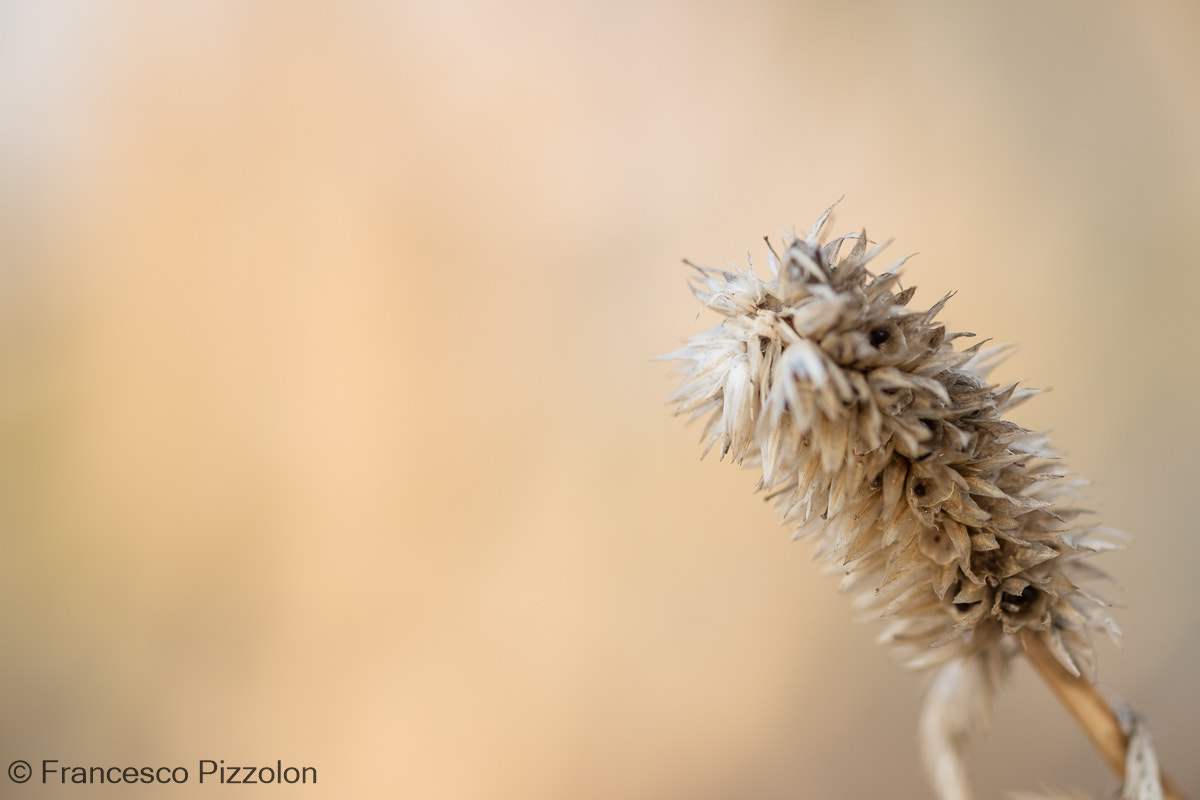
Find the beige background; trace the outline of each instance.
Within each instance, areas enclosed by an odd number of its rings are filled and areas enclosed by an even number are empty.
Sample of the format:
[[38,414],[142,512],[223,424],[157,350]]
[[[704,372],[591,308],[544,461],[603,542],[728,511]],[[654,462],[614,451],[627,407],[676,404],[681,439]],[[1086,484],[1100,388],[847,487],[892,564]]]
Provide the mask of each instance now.
[[[1101,643],[1101,676],[1150,717],[1166,765],[1194,796],[1200,792],[1198,529],[1197,213],[1200,205],[1200,11],[1190,2],[647,3],[643,2],[71,3],[0,3],[0,635],[6,644],[0,683],[0,761],[189,766],[193,786],[168,790],[89,787],[71,796],[217,797],[252,790],[194,785],[197,760],[317,766],[320,783],[293,797],[756,800],[927,796],[913,741],[921,679],[897,668],[828,580],[752,491],[752,475],[698,455],[697,433],[669,416],[667,366],[649,359],[715,321],[687,293],[682,259],[764,263],[761,236],[808,224],[843,194],[835,228],[893,238],[925,305],[955,288],[946,323],[1023,346],[999,376],[1055,388],[1020,411],[1023,425],[1052,428],[1074,471],[1090,478],[1105,521],[1135,535],[1130,551],[1105,558],[1120,581],[1125,649]],[[975,748],[982,798],[1048,783],[1110,793],[1116,782],[1022,664],[1001,700],[993,733]],[[31,783],[4,796],[66,796]]]

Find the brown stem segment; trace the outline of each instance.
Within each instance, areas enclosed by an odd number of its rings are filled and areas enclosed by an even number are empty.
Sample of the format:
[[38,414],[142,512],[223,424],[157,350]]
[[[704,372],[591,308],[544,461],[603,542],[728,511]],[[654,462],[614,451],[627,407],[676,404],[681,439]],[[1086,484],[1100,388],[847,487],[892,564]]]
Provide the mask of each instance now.
[[[1104,759],[1118,776],[1124,781],[1129,737],[1123,732],[1116,713],[1087,679],[1072,674],[1055,658],[1041,635],[1030,632],[1022,636],[1022,644],[1030,663],[1066,707]],[[1186,795],[1161,771],[1160,777],[1164,800],[1186,800]]]

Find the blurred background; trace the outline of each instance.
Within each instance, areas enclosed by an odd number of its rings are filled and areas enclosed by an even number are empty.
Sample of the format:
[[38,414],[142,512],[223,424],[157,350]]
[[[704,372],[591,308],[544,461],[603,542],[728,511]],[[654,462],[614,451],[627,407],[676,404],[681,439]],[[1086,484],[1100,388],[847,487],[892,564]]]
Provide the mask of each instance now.
[[[289,797],[754,800],[929,796],[914,742],[922,678],[899,669],[812,561],[810,543],[792,544],[746,471],[699,456],[698,431],[670,417],[668,365],[650,359],[716,322],[688,293],[682,261],[766,265],[762,236],[803,229],[840,196],[834,233],[865,228],[899,255],[920,251],[905,271],[921,306],[958,290],[942,317],[950,327],[1022,346],[996,377],[1054,389],[1019,410],[1018,423],[1052,430],[1072,469],[1089,479],[1102,520],[1133,535],[1130,550],[1103,558],[1119,581],[1124,649],[1100,642],[1100,677],[1150,719],[1165,767],[1195,796],[1200,791],[1197,562],[1199,272],[1193,233],[1200,202],[1200,8],[1189,2],[684,2],[116,2],[3,1],[0,17],[0,632],[6,645],[0,682],[0,762],[189,767],[193,779],[172,798],[231,790],[196,785],[198,759],[317,767],[320,782]],[[1117,781],[1023,663],[999,701],[992,733],[974,746],[980,797],[1049,784],[1109,796]],[[35,780],[11,796],[60,796]],[[95,787],[87,796],[128,796],[129,787]]]

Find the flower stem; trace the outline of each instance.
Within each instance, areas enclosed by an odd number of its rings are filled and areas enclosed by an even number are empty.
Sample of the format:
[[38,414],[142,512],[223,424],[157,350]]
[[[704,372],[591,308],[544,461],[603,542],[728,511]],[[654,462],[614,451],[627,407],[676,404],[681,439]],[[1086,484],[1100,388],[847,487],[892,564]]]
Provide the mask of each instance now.
[[[1021,638],[1025,654],[1038,674],[1049,686],[1075,719],[1104,759],[1118,776],[1124,781],[1129,737],[1123,730],[1116,713],[1088,680],[1070,673],[1051,652],[1040,635],[1028,634]],[[1159,773],[1164,800],[1186,800],[1186,795],[1163,773]]]

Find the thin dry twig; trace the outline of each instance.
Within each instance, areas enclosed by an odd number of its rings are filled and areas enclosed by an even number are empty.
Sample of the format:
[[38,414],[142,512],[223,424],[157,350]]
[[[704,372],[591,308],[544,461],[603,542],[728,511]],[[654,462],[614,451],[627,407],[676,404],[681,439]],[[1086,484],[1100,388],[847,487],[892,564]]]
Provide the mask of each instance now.
[[[1124,731],[1118,715],[1103,698],[1092,683],[1085,678],[1071,674],[1050,651],[1042,637],[1023,635],[1022,642],[1024,652],[1034,668],[1068,710],[1110,767],[1121,779],[1125,781],[1127,756],[1131,737]],[[1187,800],[1182,790],[1164,773],[1159,774],[1164,800]]]

